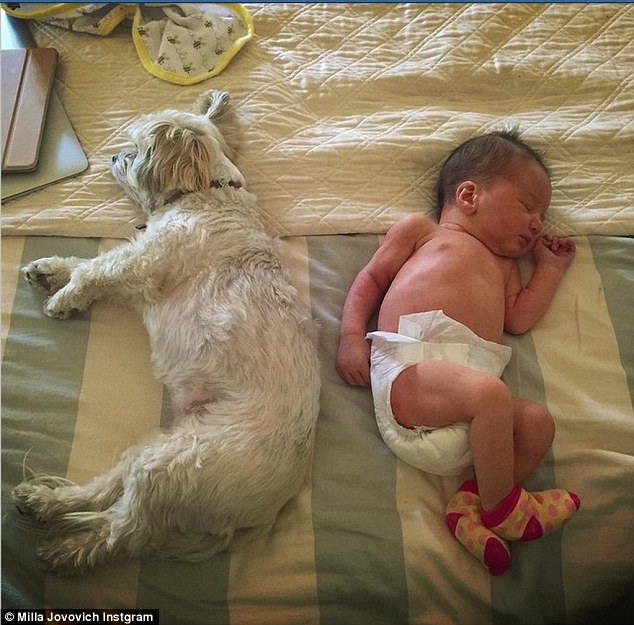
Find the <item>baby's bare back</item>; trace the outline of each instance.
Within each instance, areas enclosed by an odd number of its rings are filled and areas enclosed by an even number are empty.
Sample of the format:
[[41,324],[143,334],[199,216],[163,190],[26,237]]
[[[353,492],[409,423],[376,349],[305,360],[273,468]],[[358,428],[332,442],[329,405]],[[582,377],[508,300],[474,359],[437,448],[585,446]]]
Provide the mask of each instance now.
[[445,314],[468,327],[482,338],[497,342],[501,341],[504,324],[504,303],[505,284],[512,261],[496,256],[481,242],[467,233],[436,227],[432,235],[408,258],[395,277],[381,305],[378,324],[379,330],[397,332],[399,317],[406,314],[436,310],[443,310]]

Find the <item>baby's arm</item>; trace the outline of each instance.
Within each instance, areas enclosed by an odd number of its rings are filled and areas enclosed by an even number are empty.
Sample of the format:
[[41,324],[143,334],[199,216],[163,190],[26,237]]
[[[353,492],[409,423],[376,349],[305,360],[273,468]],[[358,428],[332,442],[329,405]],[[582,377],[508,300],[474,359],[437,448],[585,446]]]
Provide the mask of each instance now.
[[370,382],[369,369],[369,346],[365,338],[369,319],[382,300],[396,274],[416,249],[421,239],[430,233],[435,226],[433,222],[421,214],[413,214],[405,217],[391,227],[383,242],[370,261],[357,275],[348,293],[343,309],[340,333],[340,340],[336,366],[341,377],[351,385],[367,386]]
[[535,268],[532,276],[526,285],[522,288],[516,264],[514,264],[507,284],[505,304],[505,330],[512,334],[520,334],[529,330],[542,316],[546,311],[564,274],[574,259],[575,253],[575,244],[572,238],[561,238],[545,236],[534,246],[533,253]]

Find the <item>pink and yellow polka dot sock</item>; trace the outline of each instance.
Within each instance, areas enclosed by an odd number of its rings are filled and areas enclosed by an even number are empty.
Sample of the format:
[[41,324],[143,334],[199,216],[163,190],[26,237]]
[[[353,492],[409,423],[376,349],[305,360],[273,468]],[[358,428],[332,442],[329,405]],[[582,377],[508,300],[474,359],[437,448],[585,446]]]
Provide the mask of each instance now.
[[511,562],[508,547],[505,541],[484,526],[480,518],[480,501],[475,481],[469,480],[463,484],[450,501],[447,507],[446,523],[452,533],[481,563],[485,565],[492,575],[499,575],[507,571]]
[[580,507],[580,499],[576,494],[560,489],[554,489],[532,493],[525,490],[519,486],[515,486],[508,496],[499,503],[494,509],[481,513],[481,518],[484,525],[500,537],[512,541],[528,541],[538,539],[557,530],[573,516]]

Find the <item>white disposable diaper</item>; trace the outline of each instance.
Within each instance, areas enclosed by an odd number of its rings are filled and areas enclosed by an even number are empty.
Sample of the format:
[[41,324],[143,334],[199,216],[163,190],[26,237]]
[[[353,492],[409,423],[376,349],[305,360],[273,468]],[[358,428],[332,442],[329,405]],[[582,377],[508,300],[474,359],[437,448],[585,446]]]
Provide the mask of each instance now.
[[393,382],[403,370],[417,363],[432,360],[440,360],[458,364],[499,377],[510,360],[511,351],[509,347],[482,339],[462,324],[448,317],[440,310],[402,316],[399,321],[398,333],[382,332],[371,332],[366,337],[372,339],[371,362],[371,381],[377,422],[381,434],[388,447],[402,460],[424,471],[439,475],[456,475],[473,463],[468,441],[468,423],[459,423],[439,428],[405,428],[398,424],[392,414],[390,396]]

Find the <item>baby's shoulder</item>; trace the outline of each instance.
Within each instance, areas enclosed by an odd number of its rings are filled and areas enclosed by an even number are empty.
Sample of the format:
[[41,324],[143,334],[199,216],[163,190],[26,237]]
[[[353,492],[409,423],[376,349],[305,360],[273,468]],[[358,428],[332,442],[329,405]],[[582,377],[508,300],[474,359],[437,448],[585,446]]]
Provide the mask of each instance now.
[[406,214],[398,223],[404,223],[412,225],[415,224],[428,228],[433,228],[438,227],[438,223],[425,213],[419,212],[415,212]]
[[388,234],[392,236],[403,237],[410,239],[427,239],[435,233],[438,229],[438,224],[428,216],[423,213],[409,213],[396,222],[389,230]]

